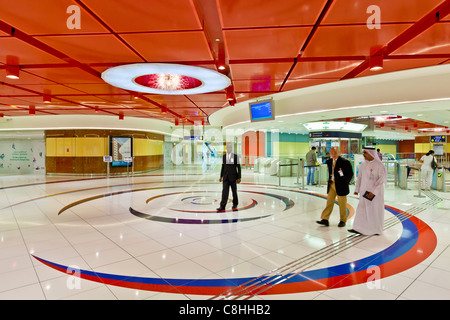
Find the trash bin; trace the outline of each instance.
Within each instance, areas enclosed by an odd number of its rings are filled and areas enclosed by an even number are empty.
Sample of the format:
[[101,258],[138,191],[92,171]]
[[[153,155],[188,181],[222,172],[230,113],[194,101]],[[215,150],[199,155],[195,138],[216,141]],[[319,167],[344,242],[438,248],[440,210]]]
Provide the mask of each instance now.
[[442,169],[435,169],[433,173],[432,188],[436,190],[443,191],[444,189],[444,176],[443,171],[444,169],[440,168]]

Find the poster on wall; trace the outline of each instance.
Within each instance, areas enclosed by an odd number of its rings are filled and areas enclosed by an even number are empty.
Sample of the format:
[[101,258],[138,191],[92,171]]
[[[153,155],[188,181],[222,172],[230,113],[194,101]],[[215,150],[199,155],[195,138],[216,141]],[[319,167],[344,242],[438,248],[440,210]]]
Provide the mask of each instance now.
[[0,141],[0,175],[10,175],[37,174],[41,173],[45,174],[45,142],[40,140],[24,140],[18,139],[16,140],[4,140]]
[[442,144],[434,144],[433,147],[433,151],[434,151],[436,156],[440,156],[444,155],[444,145]]
[[132,141],[132,137],[116,136],[110,136],[110,155],[112,158],[111,166],[116,167],[123,167],[129,166],[133,163],[129,160],[133,158]]

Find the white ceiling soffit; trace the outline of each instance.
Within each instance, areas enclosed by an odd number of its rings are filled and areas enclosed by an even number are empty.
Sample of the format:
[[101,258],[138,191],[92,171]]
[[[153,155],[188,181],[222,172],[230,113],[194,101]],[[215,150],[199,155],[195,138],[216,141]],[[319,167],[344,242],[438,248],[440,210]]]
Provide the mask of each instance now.
[[87,115],[50,115],[48,116],[18,117],[4,117],[0,123],[0,132],[13,131],[43,130],[56,129],[104,129],[127,130],[141,131],[157,133],[165,135],[171,135],[173,131],[173,124],[167,121],[155,119],[126,117],[122,120],[115,116],[103,116],[97,115],[93,116]]
[[[221,126],[225,129],[232,128],[256,129],[265,127],[278,126],[279,121],[283,120],[283,126],[290,124],[294,126],[301,126],[301,123],[328,119],[369,115],[376,115],[386,110],[393,114],[409,114],[420,111],[432,112],[450,109],[450,64],[395,72],[346,80],[274,94],[267,97],[273,97],[275,105],[275,120],[256,123],[250,123],[248,103],[254,100],[239,103],[232,107],[228,107],[216,112],[209,117],[209,122],[215,126]],[[444,118],[437,117],[435,124],[444,125]]]
[[377,139],[390,140],[415,140],[415,133],[399,132],[383,130],[376,130],[374,131],[364,131],[362,134],[363,137],[373,137]]

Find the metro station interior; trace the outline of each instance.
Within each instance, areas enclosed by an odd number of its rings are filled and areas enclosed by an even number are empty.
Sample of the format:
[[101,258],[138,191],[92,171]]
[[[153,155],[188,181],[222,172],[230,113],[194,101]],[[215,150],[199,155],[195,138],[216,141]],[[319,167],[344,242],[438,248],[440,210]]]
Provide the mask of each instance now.
[[[450,300],[450,20],[450,0],[294,0],[272,1],[248,0],[176,0],[154,1],[50,0],[1,2],[0,7],[0,300]],[[384,190],[384,233],[368,236],[350,232],[360,199],[354,192],[366,145],[378,149],[388,178]],[[337,201],[328,227],[316,224],[326,203],[329,175],[326,163],[332,147],[350,162],[354,173],[346,203],[348,218],[345,228],[340,227]],[[237,188],[240,203],[233,208],[231,192],[225,210],[218,210],[223,186],[219,180],[227,143],[238,157],[242,176]],[[425,187],[421,160],[432,149],[438,166],[433,170],[430,187]],[[315,146],[317,161],[313,166],[306,164],[306,154]],[[307,176],[311,169],[315,173],[311,181]]]

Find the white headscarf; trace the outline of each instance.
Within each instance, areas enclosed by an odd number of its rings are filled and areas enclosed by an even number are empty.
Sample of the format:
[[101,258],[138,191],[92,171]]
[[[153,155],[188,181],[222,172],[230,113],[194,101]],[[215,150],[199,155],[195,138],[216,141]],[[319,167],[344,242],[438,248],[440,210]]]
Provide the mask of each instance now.
[[386,185],[387,181],[387,169],[379,158],[377,153],[374,147],[368,146],[367,146],[363,148],[363,151],[367,152],[369,154],[373,157],[373,160],[371,162],[373,161],[378,162],[383,166],[384,170],[384,182]]

